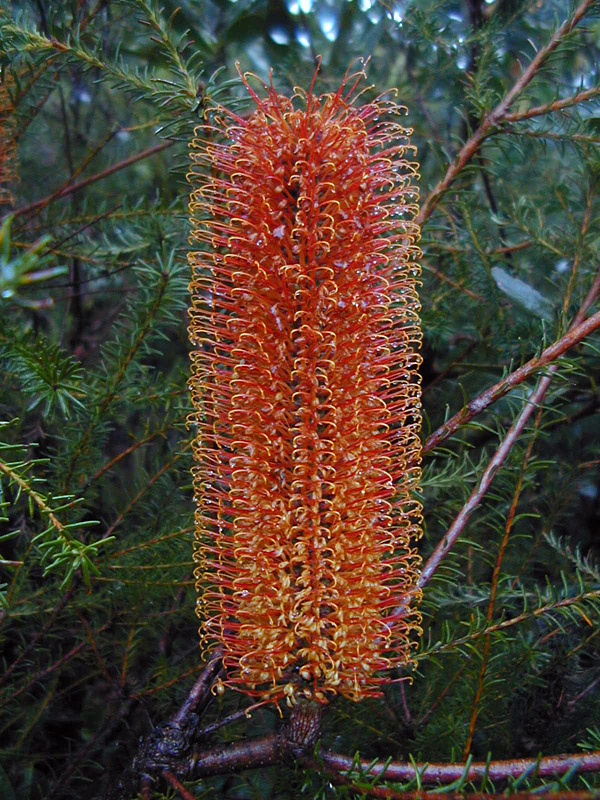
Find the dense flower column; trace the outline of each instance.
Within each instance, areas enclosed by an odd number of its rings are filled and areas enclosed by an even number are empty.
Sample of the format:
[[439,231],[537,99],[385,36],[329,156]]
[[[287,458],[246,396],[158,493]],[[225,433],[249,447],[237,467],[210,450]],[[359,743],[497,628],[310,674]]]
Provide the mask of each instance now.
[[200,249],[189,254],[193,270],[190,336],[193,344],[191,388],[196,426],[194,482],[197,506],[196,573],[203,644],[221,643],[229,686],[268,699],[308,697],[324,702],[336,692],[355,699],[377,693],[382,671],[410,661],[410,630],[418,630],[415,539],[420,535],[421,507],[414,495],[420,474],[419,306],[415,288],[419,273],[414,179],[418,165],[407,160],[409,132],[397,122],[402,109],[382,98],[355,109],[352,98],[360,76],[347,76],[337,93],[318,96],[298,90],[290,100],[266,86],[261,97],[243,79],[256,108],[244,119],[218,107],[210,123],[199,127],[192,145],[192,240]]

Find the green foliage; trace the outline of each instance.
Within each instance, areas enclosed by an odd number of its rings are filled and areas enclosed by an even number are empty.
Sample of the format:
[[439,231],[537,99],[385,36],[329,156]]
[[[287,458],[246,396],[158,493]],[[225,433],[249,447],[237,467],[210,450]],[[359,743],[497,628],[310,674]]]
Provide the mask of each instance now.
[[[83,500],[72,495],[51,496],[43,493],[37,485],[44,480],[36,476],[37,469],[45,467],[45,459],[33,459],[27,456],[22,446],[0,442],[0,456],[9,456],[0,460],[0,505],[14,512],[20,506],[19,501],[23,500],[29,516],[34,519],[39,516],[43,529],[31,538],[31,544],[38,555],[39,564],[44,567],[43,577],[56,570],[64,575],[60,588],[67,589],[76,573],[80,573],[86,586],[90,588],[90,573],[99,573],[92,560],[97,554],[99,547],[111,541],[114,537],[109,536],[86,544],[73,536],[74,531],[99,523],[94,520],[81,520],[61,523],[59,516],[62,511],[73,508]],[[13,540],[20,532],[16,529],[3,535],[2,540]],[[9,608],[9,597],[3,597],[2,602]],[[22,566],[24,562],[16,562],[14,566]],[[9,523],[10,517],[5,517],[4,521]],[[6,424],[0,423],[0,430]],[[34,442],[29,448],[36,447]],[[60,501],[58,506],[54,501]],[[10,499],[4,500],[5,495]]]
[[0,297],[5,300],[10,298],[14,304],[35,308],[44,307],[44,301],[28,300],[18,294],[19,289],[63,274],[67,271],[65,267],[58,266],[47,269],[40,269],[44,260],[42,252],[50,240],[50,236],[44,236],[30,246],[21,254],[13,256],[11,252],[11,232],[12,215],[7,215],[0,228]]
[[[566,334],[598,274],[600,244],[599,80],[600,22],[594,5],[548,56],[483,138],[438,196],[436,190],[471,138],[575,8],[563,1],[473,0],[285,0],[114,0],[110,2],[13,0],[11,13],[0,15],[0,51],[3,68],[12,75],[19,157],[15,207],[5,211],[0,227],[0,508],[1,796],[74,799],[104,790],[131,761],[139,736],[177,710],[200,669],[192,557],[193,530],[186,323],[187,287],[187,143],[195,125],[219,102],[244,114],[244,96],[233,65],[253,71],[285,93],[310,83],[316,53],[323,57],[318,89],[334,89],[354,58],[370,55],[368,97],[395,86],[408,114],[420,160],[422,200],[435,199],[423,226],[424,440],[469,402]],[[386,688],[384,697],[355,705],[342,699],[327,710],[311,767],[290,764],[192,782],[197,797],[235,798],[354,797],[376,787],[358,759],[339,785],[319,760],[320,747],[367,759],[428,762],[498,759],[600,750],[600,575],[599,336],[594,332],[553,362],[549,390],[523,428],[456,541],[423,591],[423,630],[414,671]],[[515,386],[424,455],[423,496],[426,516],[421,551],[425,562],[447,533],[524,407],[540,376],[537,372]],[[543,779],[529,773],[502,783],[484,782],[483,792],[598,788],[598,775]],[[275,711],[262,708],[215,731],[202,747],[271,733],[279,723]],[[228,693],[211,701],[202,722],[210,725],[246,707],[246,698]],[[375,783],[392,791],[421,791],[419,776],[401,785],[382,777]],[[444,791],[481,789],[462,778]],[[153,798],[174,796],[166,784],[155,783]],[[599,309],[595,294],[587,315]]]
[[57,404],[62,415],[68,419],[72,404],[83,408],[86,391],[82,381],[84,373],[80,362],[71,355],[62,351],[58,344],[50,342],[43,337],[33,337],[30,332],[20,337],[16,334],[0,345],[0,355],[7,370],[11,371],[20,383],[23,396],[31,398],[27,412],[42,404],[41,412],[44,417],[51,416]]

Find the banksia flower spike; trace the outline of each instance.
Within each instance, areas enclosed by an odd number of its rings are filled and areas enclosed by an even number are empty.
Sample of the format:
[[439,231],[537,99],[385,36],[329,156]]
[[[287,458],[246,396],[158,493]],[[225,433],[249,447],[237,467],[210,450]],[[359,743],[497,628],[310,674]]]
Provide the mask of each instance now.
[[196,570],[203,647],[220,644],[227,673],[224,684],[265,700],[286,699],[290,706],[303,697],[325,702],[337,693],[356,700],[375,694],[388,676],[380,674],[410,661],[411,631],[419,631],[416,540],[420,533],[421,507],[414,495],[420,476],[419,304],[415,289],[418,275],[416,163],[409,161],[408,131],[398,123],[403,109],[384,97],[358,106],[360,73],[346,76],[337,92],[320,96],[297,89],[289,100],[264,83],[258,93],[241,76],[255,108],[243,118],[219,106],[211,111],[210,122],[197,127],[191,149],[192,265],[190,335],[193,344],[191,388],[195,424]]

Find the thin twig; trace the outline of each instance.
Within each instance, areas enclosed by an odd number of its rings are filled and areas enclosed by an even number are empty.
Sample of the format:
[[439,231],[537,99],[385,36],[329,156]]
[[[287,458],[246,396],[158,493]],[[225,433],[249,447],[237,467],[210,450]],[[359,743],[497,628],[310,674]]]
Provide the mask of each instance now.
[[596,0],[583,0],[573,13],[556,31],[547,44],[538,51],[532,60],[500,102],[489,114],[485,116],[480,125],[461,149],[444,176],[431,191],[422,205],[420,211],[415,220],[418,225],[422,225],[429,217],[445,192],[477,152],[489,131],[503,122],[512,103],[531,81],[548,56],[557,48],[561,41],[580,21]]
[[[473,490],[469,498],[425,564],[418,583],[421,588],[427,584],[443,559],[452,547],[462,532],[469,518],[488,490],[496,474],[505,460],[532,413],[543,401],[552,379],[558,368],[558,364],[554,363],[549,366],[547,374],[541,378],[537,386],[527,399],[519,416],[512,426],[486,468],[479,483]],[[600,268],[567,333],[559,342],[563,342],[571,335],[575,334],[596,318],[596,328],[600,323],[600,311],[583,321],[588,309],[596,299],[600,290]],[[582,238],[588,227],[590,203],[588,204],[582,226]],[[565,299],[567,306],[573,287],[573,281],[569,281]],[[543,352],[541,358],[559,343],[558,342]],[[579,251],[572,268],[575,273]],[[485,392],[468,405],[472,406]],[[455,415],[450,422],[459,416]],[[520,370],[511,374],[516,375]]]
[[91,484],[100,478],[103,474],[128,455],[138,448],[148,443],[157,436],[165,436],[166,428],[155,431],[140,440],[134,442],[111,459],[105,464],[92,476],[88,480],[82,490],[82,492],[87,490]]
[[[479,482],[442,538],[425,564],[418,582],[419,587],[423,588],[433,576],[444,558],[453,546],[463,531],[468,520],[487,492],[496,474],[508,456],[514,444],[531,416],[545,395],[551,380],[551,376],[545,376],[539,382],[537,387],[526,400],[523,408],[518,417],[511,427],[486,468]],[[600,312],[598,312],[599,320],[600,325]]]
[[106,532],[105,536],[110,536],[114,531],[116,527],[120,524],[131,509],[162,475],[170,469],[179,459],[184,452],[191,447],[191,441],[184,445],[180,452],[162,466],[149,480],[131,500],[123,511],[118,516]]
[[460,292],[465,294],[475,300],[480,302],[484,302],[484,298],[480,295],[444,274],[444,273],[427,263],[422,261],[421,266],[436,276],[440,280],[447,283]]
[[[30,689],[33,685],[47,677],[57,669],[75,657],[80,652],[90,646],[89,641],[84,641],[77,645],[46,669],[36,674],[23,686],[11,694],[10,699],[14,700],[23,693]],[[100,628],[98,632],[104,631],[112,622],[107,622]]]
[[[535,441],[535,435],[530,440],[527,447],[505,524],[505,529],[496,560],[492,577],[490,593],[486,615],[487,626],[492,624],[501,566],[512,528],[525,477],[527,466],[529,462]],[[479,705],[484,689],[484,681],[491,645],[491,634],[487,634],[484,638],[477,688],[474,698],[467,739],[463,751],[463,758],[466,760],[470,752],[479,711]],[[539,407],[535,422],[535,434],[539,431],[542,409]]]
[[242,709],[235,712],[204,727],[198,732],[198,736],[203,738],[208,736],[221,728],[239,720],[248,718],[248,709]]
[[508,392],[543,367],[548,365],[562,355],[570,348],[576,345],[600,326],[600,310],[581,323],[573,326],[566,334],[543,351],[540,355],[533,358],[501,380],[477,396],[446,422],[430,435],[424,444],[423,449],[424,454],[431,451],[463,425],[467,423]]
[[196,800],[195,796],[190,793],[178,780],[173,773],[166,769],[161,773],[165,779],[179,794],[184,800]]
[[421,652],[414,657],[416,661],[424,660],[432,654],[438,654],[445,651],[458,649],[465,645],[470,644],[480,638],[488,635],[520,624],[527,620],[533,619],[586,601],[597,603],[600,598],[600,590],[598,589],[561,599],[536,608],[531,611],[525,611],[516,616],[490,626],[482,630],[477,630],[462,637],[442,644],[438,644],[427,650]]
[[146,316],[144,321],[129,349],[125,358],[116,372],[111,381],[109,390],[100,403],[78,443],[72,456],[64,479],[63,488],[67,489],[79,458],[94,430],[96,424],[103,415],[115,396],[117,388],[121,381],[129,365],[135,356],[145,337],[148,333],[155,315],[157,314],[167,287],[169,276],[163,272],[161,276],[161,280],[156,297]]
[[78,576],[75,576],[74,580],[69,588],[62,597],[52,613],[44,625],[29,643],[23,649],[19,655],[15,660],[5,671],[3,675],[0,675],[0,687],[14,670],[31,652],[35,647],[39,641],[45,637],[48,631],[56,621],[58,616],[66,605],[70,600],[74,591],[80,583]]
[[68,185],[64,188],[40,200],[16,210],[12,212],[15,217],[25,214],[47,205],[53,200],[67,196],[78,191],[92,183],[105,178],[139,161],[149,157],[173,145],[174,141],[166,141],[145,150],[121,161],[73,185]]
[[[57,252],[62,245],[68,241],[109,216],[111,216],[115,210],[121,208],[122,204],[119,204],[113,208],[108,210],[101,214],[94,217],[94,218],[66,236],[57,242],[52,243],[42,255]],[[79,283],[80,286],[89,281],[81,280]],[[71,283],[62,285],[65,286],[72,287]],[[55,285],[51,288],[57,288]],[[77,258],[81,258],[78,254]]]
[[600,94],[600,87],[598,86],[569,97],[553,101],[554,102],[532,107],[523,111],[504,114],[503,122],[514,122],[532,118],[532,117],[550,113],[570,107],[593,98]]
[[211,687],[221,669],[222,654],[221,650],[217,650],[211,659],[206,665],[203,671],[195,682],[186,699],[171,721],[175,724],[182,724],[200,703],[206,700]]

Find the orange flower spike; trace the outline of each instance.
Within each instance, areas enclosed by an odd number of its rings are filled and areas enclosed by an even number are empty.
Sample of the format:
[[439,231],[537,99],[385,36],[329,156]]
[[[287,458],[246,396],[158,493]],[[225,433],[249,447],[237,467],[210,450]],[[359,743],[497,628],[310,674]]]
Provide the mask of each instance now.
[[355,108],[360,73],[346,76],[336,94],[317,95],[297,89],[290,100],[268,86],[260,97],[241,76],[256,108],[245,119],[217,106],[212,123],[198,126],[191,147],[191,194],[192,242],[199,248],[188,255],[193,270],[190,338],[194,347],[190,385],[198,434],[195,442],[196,546],[195,555],[202,645],[221,644],[227,685],[265,700],[311,698],[324,702],[337,693],[355,699],[378,694],[383,672],[410,662],[410,633],[419,630],[417,577],[419,561],[412,543],[420,535],[421,505],[413,496],[420,478],[420,328],[416,284],[419,276],[416,178],[418,165],[407,160],[409,131],[397,122],[404,109],[383,98]]

